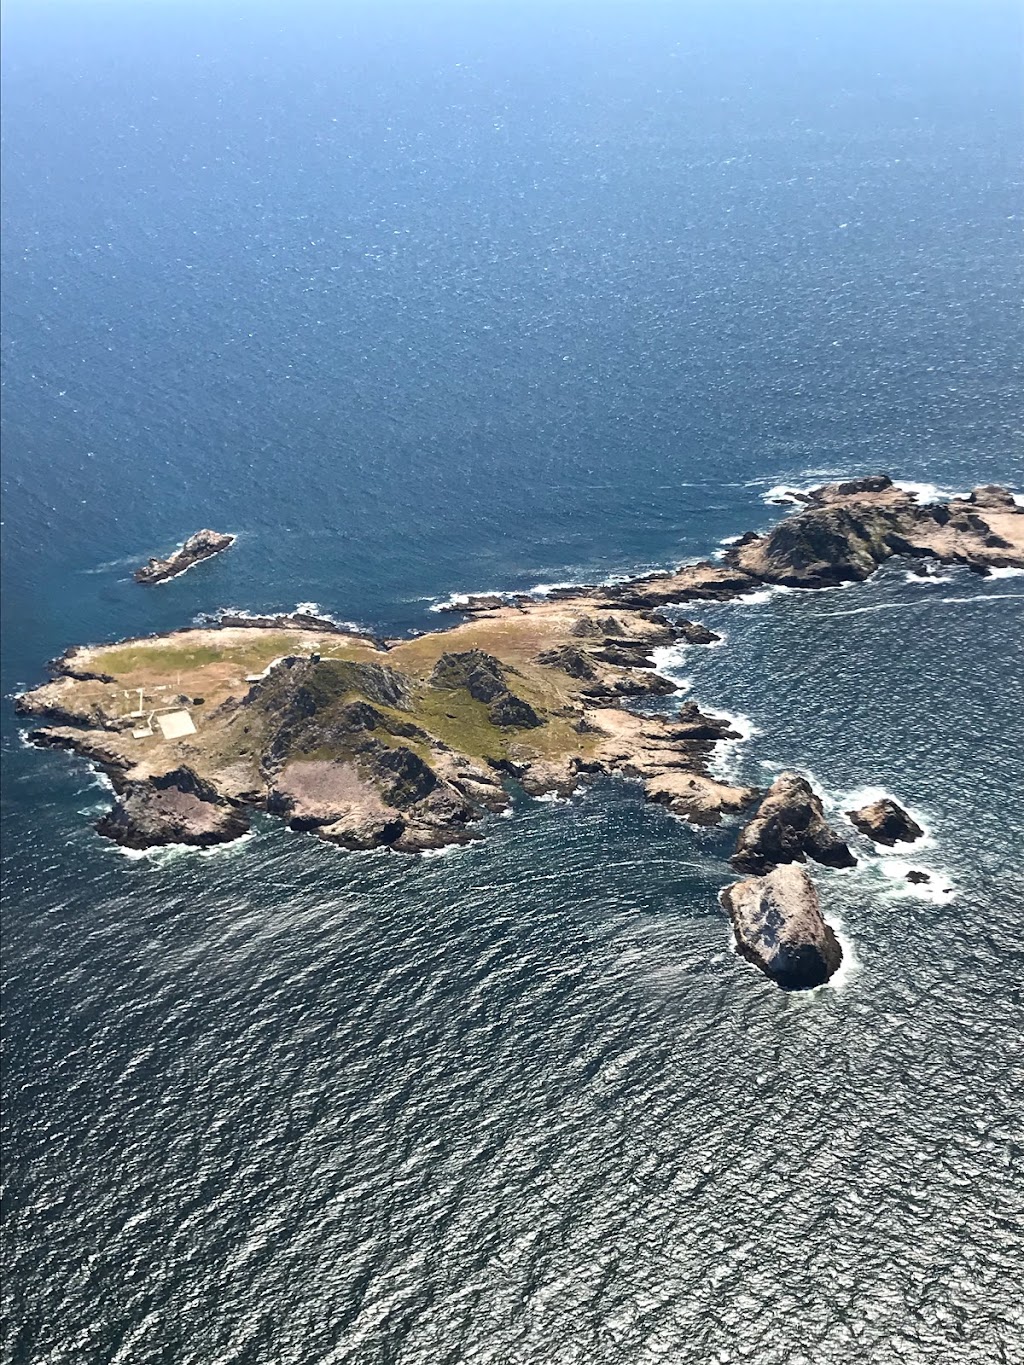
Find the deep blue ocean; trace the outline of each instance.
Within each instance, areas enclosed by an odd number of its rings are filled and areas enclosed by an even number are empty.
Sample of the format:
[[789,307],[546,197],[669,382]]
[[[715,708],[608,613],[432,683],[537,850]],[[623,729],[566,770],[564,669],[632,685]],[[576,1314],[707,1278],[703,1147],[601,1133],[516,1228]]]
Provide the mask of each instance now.
[[[704,706],[744,717],[749,738],[720,756],[720,769],[762,783],[784,765],[811,774],[836,812],[865,787],[890,790],[926,821],[926,846],[818,877],[847,965],[827,989],[788,997],[736,957],[717,897],[735,830],[691,831],[625,783],[603,782],[568,802],[524,801],[477,846],[432,858],[345,854],[273,823],[229,850],[127,857],[90,828],[108,795],[84,763],[24,748],[9,699],[67,645],[171,628],[217,608],[290,609],[302,601],[390,634],[439,625],[430,607],[453,592],[589,580],[674,564],[781,515],[768,490],[879,470],[952,492],[996,480],[1023,491],[1020,10],[1000,3],[494,3],[265,5],[11,0],[3,27],[4,1304],[6,1365],[1012,1365],[1024,1363],[1024,1067],[1021,1047],[1024,897],[1024,579],[949,572],[924,583],[894,564],[863,586],[708,607],[724,646],[676,650],[664,665]],[[131,583],[131,567],[204,525],[239,534],[232,551],[153,591]],[[911,864],[933,874],[918,892],[903,877]]]

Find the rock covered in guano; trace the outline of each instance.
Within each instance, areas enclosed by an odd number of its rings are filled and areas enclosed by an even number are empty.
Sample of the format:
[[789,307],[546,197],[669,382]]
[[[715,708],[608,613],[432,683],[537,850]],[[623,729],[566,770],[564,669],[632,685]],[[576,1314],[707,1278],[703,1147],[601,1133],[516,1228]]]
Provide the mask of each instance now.
[[858,830],[876,842],[891,847],[897,842],[913,842],[924,835],[924,829],[892,798],[882,798],[859,809],[847,812],[848,817]]
[[842,949],[832,929],[824,920],[816,890],[806,870],[793,864],[786,864],[765,875],[733,884],[722,891],[720,900],[730,916],[735,933],[737,951],[785,990],[811,989],[824,983],[835,973],[842,961]]

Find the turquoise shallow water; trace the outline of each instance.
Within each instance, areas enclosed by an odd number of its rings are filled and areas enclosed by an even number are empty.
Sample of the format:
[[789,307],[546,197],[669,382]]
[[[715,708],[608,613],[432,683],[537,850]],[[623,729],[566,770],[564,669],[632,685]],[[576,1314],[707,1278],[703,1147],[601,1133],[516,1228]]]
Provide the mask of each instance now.
[[[833,988],[788,998],[735,958],[716,898],[734,831],[691,832],[623,783],[600,783],[569,803],[523,802],[475,848],[424,859],[345,855],[266,822],[251,841],[218,853],[126,858],[89,829],[107,797],[84,765],[26,749],[4,702],[5,1362],[493,1362],[1015,1365],[1022,1360],[1021,1265],[1021,578],[909,582],[895,565],[864,586],[707,608],[723,647],[681,650],[665,664],[703,704],[745,716],[754,733],[720,761],[754,782],[789,764],[809,773],[839,811],[856,790],[882,785],[925,819],[935,895],[912,894],[891,858],[820,878],[848,958]],[[41,679],[43,662],[69,643],[174,627],[217,607],[288,608],[303,600],[391,633],[438,624],[429,607],[450,592],[584,579],[677,562],[778,514],[762,497],[774,485],[879,469],[954,491],[988,479],[1024,486],[1018,415],[1020,353],[1015,19],[1008,9],[809,10],[441,10],[429,25],[409,10],[204,11],[110,6],[9,12],[5,50],[4,694]],[[202,524],[240,533],[232,552],[148,594],[129,582],[130,565]]]

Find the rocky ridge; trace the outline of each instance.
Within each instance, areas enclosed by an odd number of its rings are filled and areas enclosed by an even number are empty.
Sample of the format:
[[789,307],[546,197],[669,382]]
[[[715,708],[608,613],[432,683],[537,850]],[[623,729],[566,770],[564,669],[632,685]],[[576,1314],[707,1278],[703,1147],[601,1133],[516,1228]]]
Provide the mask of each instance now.
[[804,777],[792,772],[784,772],[777,777],[765,795],[755,815],[741,830],[730,864],[739,871],[762,874],[782,864],[805,861],[809,857],[826,866],[841,868],[856,866],[856,859],[840,836],[826,821],[821,800]]

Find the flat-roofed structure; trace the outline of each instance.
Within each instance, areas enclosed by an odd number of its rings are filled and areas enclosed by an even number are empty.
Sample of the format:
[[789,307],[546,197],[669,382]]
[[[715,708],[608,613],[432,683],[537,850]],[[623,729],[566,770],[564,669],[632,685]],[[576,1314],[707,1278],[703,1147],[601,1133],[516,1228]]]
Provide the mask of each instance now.
[[196,728],[189,711],[182,709],[156,716],[156,723],[164,739],[168,740],[181,738],[196,733]]

